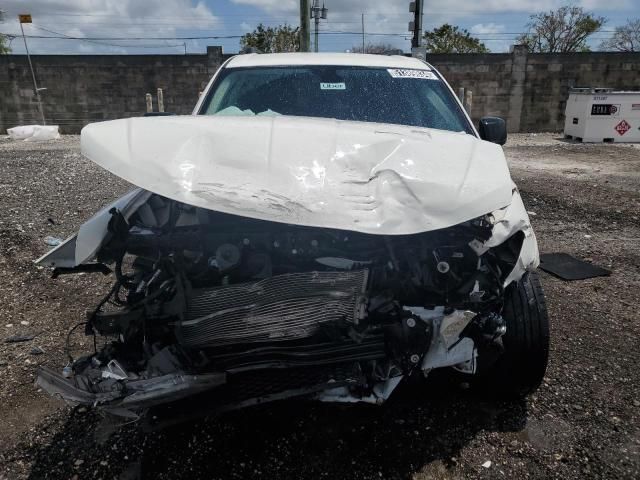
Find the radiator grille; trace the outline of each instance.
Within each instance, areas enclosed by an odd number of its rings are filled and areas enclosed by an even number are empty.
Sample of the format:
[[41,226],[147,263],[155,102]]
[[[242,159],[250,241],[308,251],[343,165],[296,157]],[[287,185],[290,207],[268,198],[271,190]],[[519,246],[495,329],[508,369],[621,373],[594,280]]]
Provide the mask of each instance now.
[[280,275],[256,282],[209,289],[196,290],[188,302],[185,322],[180,323],[179,336],[182,344],[193,347],[227,345],[242,343],[257,343],[292,340],[313,336],[323,324],[340,321],[353,322],[360,299],[365,290],[367,278],[367,270],[347,272],[306,272]]

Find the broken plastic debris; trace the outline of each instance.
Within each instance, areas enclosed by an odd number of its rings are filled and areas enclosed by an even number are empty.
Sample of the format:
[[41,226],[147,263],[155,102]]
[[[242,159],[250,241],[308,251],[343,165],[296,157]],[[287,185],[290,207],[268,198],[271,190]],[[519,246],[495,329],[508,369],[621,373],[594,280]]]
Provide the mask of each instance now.
[[51,246],[55,246],[54,247],[59,245],[64,241],[60,239],[59,238],[50,236],[46,236],[44,239],[44,241],[47,245]]
[[117,361],[113,359],[108,362],[106,369],[102,371],[102,378],[112,378],[118,380],[122,380],[127,378],[128,376],[126,372],[120,365]]
[[593,264],[593,263],[578,259],[565,253],[546,253],[541,255],[541,261],[540,268],[545,271],[563,280],[581,280],[601,276],[607,276],[611,274],[611,271]]
[[336,257],[320,257],[315,259],[315,261],[321,264],[329,267],[348,270],[353,268],[372,263],[371,261],[362,261],[360,262],[349,259]]
[[34,336],[36,335],[21,335],[17,334],[9,337],[5,339],[5,343],[15,343],[29,341],[36,337]]
[[493,463],[489,460],[488,460],[482,464],[482,467],[486,468],[490,468],[492,464]]

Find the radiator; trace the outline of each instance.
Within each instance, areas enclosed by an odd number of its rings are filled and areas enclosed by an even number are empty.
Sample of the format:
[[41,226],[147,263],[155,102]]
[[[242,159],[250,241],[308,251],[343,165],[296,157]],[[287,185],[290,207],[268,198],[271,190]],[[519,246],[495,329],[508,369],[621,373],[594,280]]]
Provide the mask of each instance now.
[[191,347],[218,346],[246,343],[266,343],[293,340],[309,337],[317,333],[324,325],[337,322],[355,322],[367,282],[368,270],[343,272],[309,272],[278,275],[261,281],[207,289],[195,290],[188,300],[185,320],[179,323],[178,336],[181,344]]

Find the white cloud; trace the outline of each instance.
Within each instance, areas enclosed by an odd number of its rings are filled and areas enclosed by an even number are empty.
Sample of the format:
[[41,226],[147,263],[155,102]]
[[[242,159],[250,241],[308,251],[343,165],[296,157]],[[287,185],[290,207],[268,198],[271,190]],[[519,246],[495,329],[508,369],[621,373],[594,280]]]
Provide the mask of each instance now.
[[259,8],[270,13],[283,13],[281,12],[289,13],[293,12],[297,13],[299,8],[299,0],[232,0],[233,3],[241,5],[247,5]]
[[[19,25],[16,18],[18,13],[32,13],[33,24],[24,26],[26,35],[56,36],[42,28],[68,36],[79,37],[169,37],[180,36],[180,32],[192,32],[196,30],[220,28],[222,22],[203,1],[181,0],[101,0],[30,0],[26,7],[24,0],[2,0],[2,7],[6,12],[5,21],[0,30],[7,33],[20,34]],[[118,41],[88,42],[68,40],[29,39],[30,49],[37,53],[68,53],[77,52],[128,53],[153,52],[158,50],[145,48],[143,46],[174,45],[182,42],[176,41],[151,40],[146,42],[132,41]],[[22,42],[13,42],[12,46],[14,53],[23,53]],[[125,48],[116,45],[133,45],[138,48]]]
[[515,36],[513,33],[514,29],[512,26],[510,32],[507,32],[507,26],[503,24],[498,24],[491,22],[489,23],[480,23],[473,25],[468,29],[472,36],[478,37],[492,52],[497,53],[509,51],[510,46],[513,45]]
[[476,0],[457,0],[454,5],[450,0],[430,0],[426,9],[428,11],[452,13],[456,13],[460,15],[470,14],[515,13],[523,13],[528,14],[555,9],[568,4],[584,7],[586,9],[599,9],[626,8],[631,9],[633,3],[637,0],[517,0],[485,0],[480,2]]
[[476,35],[489,34],[495,34],[505,32],[506,27],[502,24],[488,23],[486,24],[480,23],[472,26],[469,30],[472,34]]

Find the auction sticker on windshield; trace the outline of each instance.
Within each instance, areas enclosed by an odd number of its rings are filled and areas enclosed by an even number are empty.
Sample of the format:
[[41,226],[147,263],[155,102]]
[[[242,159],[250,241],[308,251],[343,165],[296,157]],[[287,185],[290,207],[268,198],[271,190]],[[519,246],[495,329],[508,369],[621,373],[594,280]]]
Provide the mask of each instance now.
[[427,70],[409,69],[386,69],[393,78],[411,78],[418,79],[439,80],[433,72]]

